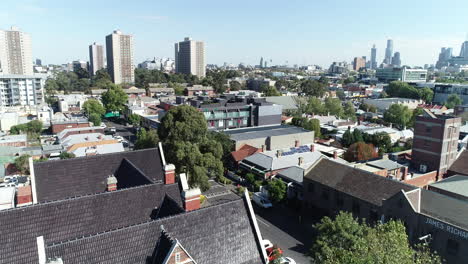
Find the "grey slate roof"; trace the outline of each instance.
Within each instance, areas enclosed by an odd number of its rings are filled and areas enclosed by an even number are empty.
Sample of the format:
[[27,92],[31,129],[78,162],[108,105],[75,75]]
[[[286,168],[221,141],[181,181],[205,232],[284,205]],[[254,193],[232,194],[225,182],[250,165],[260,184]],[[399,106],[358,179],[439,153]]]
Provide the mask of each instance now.
[[283,110],[297,110],[298,108],[298,104],[295,96],[269,96],[271,97],[266,97],[266,101],[271,103],[278,104],[283,106]]
[[302,185],[303,181],[304,173],[304,169],[300,167],[296,166],[295,166],[288,168],[279,172],[277,176],[291,181],[300,185]]
[[269,126],[246,128],[222,131],[229,135],[232,140],[237,141],[254,139],[259,138],[264,138],[272,136],[278,136],[295,134],[311,132],[299,127],[284,125],[278,125],[276,126]]
[[98,194],[22,207],[0,211],[0,223],[2,227],[0,231],[0,263],[8,263],[23,264],[38,263],[36,237],[43,236],[48,243],[56,243],[91,234],[95,234],[106,231],[149,221],[154,214],[154,210],[159,207],[167,195],[181,207],[182,205],[178,184],[167,185],[161,184],[151,184],[142,186]]
[[438,189],[444,190],[450,192],[461,195],[462,196],[468,197],[468,177],[463,175],[454,175],[440,181],[430,184],[430,186],[435,187]]
[[416,187],[397,181],[392,180],[360,169],[351,167],[328,159],[321,159],[304,177],[319,183],[362,200],[378,206],[382,206],[382,200],[387,199],[391,197],[402,190],[406,192],[417,188]]
[[450,167],[449,170],[454,173],[458,174],[467,175],[468,177],[468,150],[464,150]]
[[421,189],[420,211],[424,214],[435,218],[440,220],[462,228],[466,230],[468,229],[468,202],[453,198],[449,196],[440,194],[429,190]]
[[[135,151],[115,153],[61,160],[48,161],[34,164],[34,168],[36,180],[36,186],[38,201],[40,202],[65,199],[65,198],[103,192],[106,190],[106,180],[109,175],[114,174],[119,178],[118,188],[122,188],[134,186],[123,183],[125,177],[131,177],[124,182],[131,182],[141,184],[163,181],[163,172],[158,148]],[[130,171],[128,161],[138,168],[138,173],[123,173],[122,170]],[[127,162],[122,163],[125,158]]]
[[379,168],[390,170],[394,170],[403,167],[405,167],[393,161],[388,159],[379,159],[381,160],[370,161],[372,162],[367,162],[367,165],[373,166]]
[[[263,263],[260,252],[261,248],[255,237],[253,225],[243,198],[237,200],[161,219],[116,230],[53,245],[46,239],[46,253],[47,257],[57,256],[62,258],[64,263],[71,264],[85,263],[120,264],[142,264],[151,263],[151,258],[157,250],[156,245],[161,237],[163,228],[172,239],[177,239],[197,263],[204,264],[252,264]],[[167,241],[159,245],[163,251],[167,251]]]

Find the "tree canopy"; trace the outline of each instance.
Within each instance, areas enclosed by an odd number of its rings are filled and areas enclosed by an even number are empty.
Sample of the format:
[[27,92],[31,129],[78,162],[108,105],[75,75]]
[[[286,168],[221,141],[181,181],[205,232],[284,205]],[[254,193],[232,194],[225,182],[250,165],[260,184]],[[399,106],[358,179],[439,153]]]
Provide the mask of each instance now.
[[384,116],[384,120],[391,123],[398,125],[401,129],[409,125],[411,120],[412,115],[412,111],[405,105],[399,104],[392,104],[389,108],[389,109],[385,111]]
[[21,155],[14,160],[14,164],[17,170],[22,174],[26,174],[26,175],[30,173],[29,170],[29,158],[32,156],[28,155]]
[[325,96],[324,95],[327,90],[326,85],[322,82],[321,82],[314,80],[305,80],[301,85],[301,91],[307,95],[310,96],[321,97]]
[[141,128],[137,134],[137,139],[135,143],[135,148],[136,150],[141,149],[152,148],[156,147],[159,141],[159,138],[157,132],[153,129],[149,129],[149,131],[148,132],[145,128]]
[[284,200],[286,196],[287,187],[286,183],[283,182],[282,179],[274,179],[268,182],[268,190],[269,196],[272,200],[273,201],[278,203]]
[[398,81],[394,81],[389,83],[389,85],[386,91],[387,94],[391,97],[397,97],[417,99],[421,99],[428,103],[432,102],[432,100],[434,93],[430,88],[423,88],[419,89],[408,84],[409,83]]
[[367,144],[361,141],[362,142],[356,142],[349,146],[349,147],[344,154],[344,159],[350,162],[359,161],[363,161],[371,159],[378,157],[378,153],[375,150],[373,145],[371,144]]
[[445,105],[447,108],[452,109],[456,106],[460,105],[464,102],[463,101],[458,94],[451,94],[447,99],[445,103]]
[[113,84],[109,84],[107,89],[109,89],[107,91],[102,94],[102,101],[106,110],[106,111],[111,112],[117,111],[121,113],[124,109],[124,104],[127,102],[128,98],[127,94],[124,92],[121,86]]
[[30,133],[39,134],[41,133],[43,128],[43,124],[41,121],[37,120],[33,120],[25,124],[21,124],[13,126],[10,129],[10,133],[15,135],[23,133]]
[[93,123],[93,126],[100,126],[102,121],[101,116],[99,114],[95,113],[91,113],[88,118],[89,121]]
[[321,222],[315,225],[318,234],[311,249],[311,253],[314,263],[330,264],[349,263],[372,263],[381,264],[390,263],[413,264],[437,264],[442,263],[441,258],[431,251],[426,243],[417,245],[413,248],[409,243],[404,224],[400,221],[391,220],[385,223],[377,223],[374,227],[365,223],[361,223],[349,213],[340,212],[334,219],[327,217],[322,218]]
[[105,110],[103,104],[102,106],[101,102],[95,99],[89,99],[83,104],[82,108],[86,114],[87,115],[89,116],[94,113],[100,116],[102,116],[105,114]]

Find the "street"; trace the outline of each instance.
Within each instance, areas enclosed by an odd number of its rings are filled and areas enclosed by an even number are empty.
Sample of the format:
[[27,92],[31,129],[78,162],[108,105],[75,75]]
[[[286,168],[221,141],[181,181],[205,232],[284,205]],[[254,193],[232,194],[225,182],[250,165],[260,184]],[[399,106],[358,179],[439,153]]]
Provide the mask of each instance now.
[[279,206],[267,209],[264,209],[254,205],[254,209],[263,239],[268,239],[275,245],[279,246],[284,251],[283,256],[292,258],[299,264],[306,264],[311,263],[310,258],[304,255],[309,252],[313,239],[314,231],[312,227],[312,221],[308,221],[308,224],[301,224],[299,221],[299,213],[284,206]]
[[135,141],[136,141],[136,136],[133,131],[133,127],[128,127],[124,125],[108,120],[105,120],[104,123],[106,124],[107,128],[114,127],[116,128],[116,135],[122,136],[129,144],[130,145],[124,149],[126,150],[133,150]]

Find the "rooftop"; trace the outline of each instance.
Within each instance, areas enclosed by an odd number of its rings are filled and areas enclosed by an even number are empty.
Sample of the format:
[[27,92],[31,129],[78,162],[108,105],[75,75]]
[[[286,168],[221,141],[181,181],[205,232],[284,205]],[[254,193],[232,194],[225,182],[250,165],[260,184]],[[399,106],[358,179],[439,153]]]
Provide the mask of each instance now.
[[430,184],[431,187],[435,187],[438,189],[444,190],[456,194],[467,197],[468,199],[468,177],[463,175],[455,175],[450,177],[434,183]]
[[229,135],[231,139],[235,141],[239,141],[260,138],[265,138],[273,136],[279,136],[295,134],[306,133],[312,132],[299,127],[284,125],[275,125],[273,126],[251,127],[238,129],[228,130],[222,131]]

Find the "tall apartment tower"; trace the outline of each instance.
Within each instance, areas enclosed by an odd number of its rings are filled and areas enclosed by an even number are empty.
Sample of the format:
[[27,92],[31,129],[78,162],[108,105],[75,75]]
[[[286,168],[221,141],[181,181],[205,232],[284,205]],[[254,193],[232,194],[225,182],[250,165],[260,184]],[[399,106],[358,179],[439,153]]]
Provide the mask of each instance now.
[[0,73],[5,74],[30,75],[33,75],[33,65],[32,52],[31,39],[29,34],[20,31],[15,27],[11,27],[11,30],[0,30]]
[[384,63],[386,64],[390,64],[391,62],[393,51],[393,40],[389,39],[388,41],[387,39],[387,46],[385,52],[385,56]]
[[412,166],[422,172],[438,171],[439,178],[445,173],[455,160],[457,155],[457,151],[461,122],[461,118],[457,117],[442,115],[436,115],[425,108],[423,115],[416,117],[412,154]]
[[400,52],[395,52],[393,57],[392,58],[391,64],[396,67],[400,67],[401,65],[401,61]]
[[377,67],[377,58],[376,60],[377,50],[375,44],[374,44],[371,50],[371,55],[370,68],[372,69],[376,69]]
[[206,73],[205,54],[204,42],[200,41],[195,41],[190,38],[186,37],[183,41],[175,44],[175,61],[176,73],[190,74],[195,75],[199,77],[205,77]]
[[90,61],[89,70],[90,74],[94,76],[96,72],[97,71],[104,68],[104,50],[103,46],[98,44],[95,42],[89,46],[89,53]]
[[355,57],[353,61],[353,70],[358,71],[362,68],[365,68],[366,66],[366,57]]
[[128,83],[134,83],[134,58],[133,47],[134,49],[133,36],[131,35],[126,35],[116,29],[112,34],[106,36],[106,45],[107,65],[107,69],[112,79],[115,84]]

